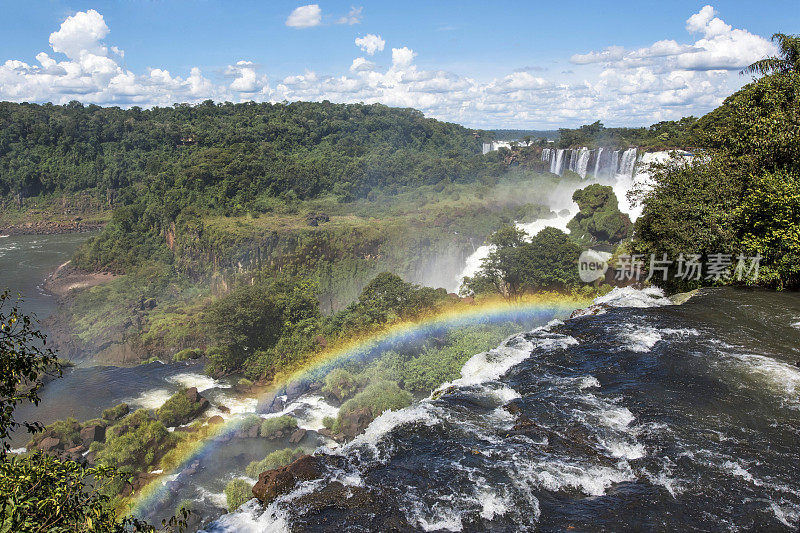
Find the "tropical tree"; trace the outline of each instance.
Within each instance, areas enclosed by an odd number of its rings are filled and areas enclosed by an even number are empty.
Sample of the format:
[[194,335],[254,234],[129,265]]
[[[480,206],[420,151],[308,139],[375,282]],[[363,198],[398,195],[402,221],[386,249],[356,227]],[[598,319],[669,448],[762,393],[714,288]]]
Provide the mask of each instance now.
[[800,35],[789,35],[781,33],[776,33],[772,35],[772,40],[778,43],[779,55],[762,59],[751,64],[740,72],[742,74],[759,74],[763,75],[778,74],[787,74],[791,72],[800,72]]

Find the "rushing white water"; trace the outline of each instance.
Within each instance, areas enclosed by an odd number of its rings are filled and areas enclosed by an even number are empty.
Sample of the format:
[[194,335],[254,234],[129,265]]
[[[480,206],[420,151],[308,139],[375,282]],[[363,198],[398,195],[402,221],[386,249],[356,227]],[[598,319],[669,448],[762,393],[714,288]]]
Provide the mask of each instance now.
[[582,178],[586,178],[589,159],[591,155],[591,151],[584,147],[585,148],[581,148],[577,155],[576,171]]
[[599,175],[600,163],[603,151],[602,147],[598,149],[598,150],[595,161],[595,165],[593,174],[595,178],[599,177]]

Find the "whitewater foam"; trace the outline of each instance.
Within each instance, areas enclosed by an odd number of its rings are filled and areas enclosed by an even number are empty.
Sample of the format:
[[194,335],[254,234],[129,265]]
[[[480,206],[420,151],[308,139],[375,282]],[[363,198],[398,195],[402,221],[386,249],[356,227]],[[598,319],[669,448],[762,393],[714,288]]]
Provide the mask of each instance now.
[[198,393],[212,388],[230,388],[232,385],[218,381],[208,376],[196,373],[186,372],[188,373],[179,373],[166,379],[170,382],[187,388],[197,387]]
[[650,287],[642,289],[637,289],[630,287],[615,287],[609,293],[594,300],[593,305],[603,304],[613,307],[622,307],[643,308],[656,307],[668,305],[673,305],[673,302],[666,297],[662,289],[654,287]]

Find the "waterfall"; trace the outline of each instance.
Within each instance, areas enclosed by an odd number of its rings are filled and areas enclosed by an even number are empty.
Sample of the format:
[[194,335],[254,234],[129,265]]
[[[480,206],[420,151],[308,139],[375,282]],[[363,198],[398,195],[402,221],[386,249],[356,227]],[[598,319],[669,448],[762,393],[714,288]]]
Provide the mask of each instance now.
[[586,178],[588,164],[591,153],[592,152],[588,149],[584,147],[578,151],[576,158],[576,171],[582,178]]
[[637,155],[637,148],[630,148],[624,151],[622,156],[618,173],[619,174],[632,177],[636,161]]
[[542,150],[541,160],[544,161],[550,161],[550,154],[551,150],[552,149],[546,148]]
[[611,165],[610,167],[612,176],[617,174],[617,172],[619,165],[619,150],[615,150],[614,152],[613,150]]
[[552,173],[556,174],[561,175],[563,164],[563,160],[565,149],[557,149],[557,155],[554,159],[555,164],[551,171]]
[[600,159],[603,152],[603,148],[602,147],[598,149],[598,150],[595,162],[594,172],[593,174],[595,179],[597,179],[599,174],[600,164]]

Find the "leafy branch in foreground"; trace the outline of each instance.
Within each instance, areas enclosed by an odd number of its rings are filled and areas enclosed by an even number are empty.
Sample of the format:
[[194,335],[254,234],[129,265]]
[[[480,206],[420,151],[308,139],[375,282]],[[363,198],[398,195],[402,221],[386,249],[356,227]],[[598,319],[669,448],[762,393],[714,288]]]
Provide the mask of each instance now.
[[[36,320],[22,311],[19,298],[12,302],[8,290],[0,294],[0,441],[0,532],[20,532],[157,531],[154,526],[130,516],[119,517],[111,504],[108,489],[125,482],[125,475],[115,468],[106,466],[86,467],[74,461],[47,455],[40,452],[18,456],[10,453],[9,437],[13,430],[23,425],[32,433],[42,428],[40,423],[18,422],[14,418],[14,410],[19,403],[31,402],[38,405],[40,398],[38,393],[45,375],[61,376],[61,368],[55,352],[45,347],[47,337],[35,327]],[[182,518],[173,517],[162,522],[162,531],[182,531],[186,528],[188,512],[181,510]]]
[[793,72],[800,72],[800,35],[789,35],[781,33],[776,33],[772,35],[771,39],[778,43],[779,55],[765,58],[751,64],[740,71],[740,74],[759,74],[763,75],[780,74],[787,74]]
[[46,346],[46,339],[44,334],[35,328],[35,318],[24,314],[20,307],[21,299],[12,300],[9,291],[0,292],[0,439],[3,443],[0,447],[0,455],[5,455],[11,447],[8,438],[14,429],[23,425],[32,433],[42,428],[38,423],[18,422],[14,419],[14,410],[19,403],[29,402],[39,405],[40,399],[38,393],[43,383],[42,377],[46,375],[61,377],[61,371],[56,354]]

